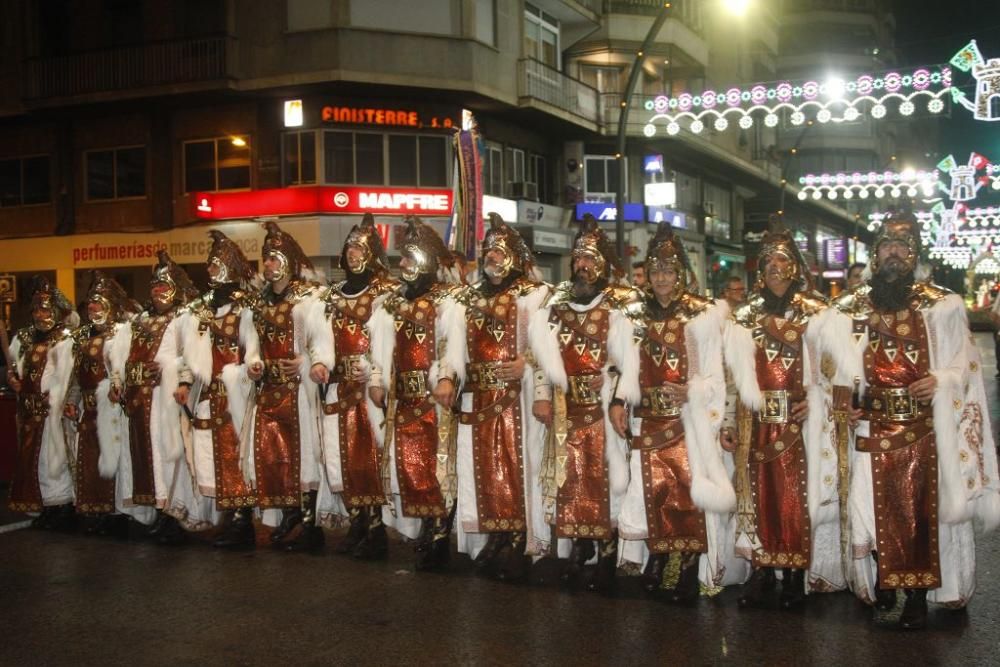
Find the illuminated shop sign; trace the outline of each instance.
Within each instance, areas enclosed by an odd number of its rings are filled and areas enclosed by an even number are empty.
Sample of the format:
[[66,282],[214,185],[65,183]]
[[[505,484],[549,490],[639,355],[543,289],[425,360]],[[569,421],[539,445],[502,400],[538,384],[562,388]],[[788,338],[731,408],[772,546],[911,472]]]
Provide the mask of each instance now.
[[451,214],[453,203],[453,192],[449,189],[428,189],[382,188],[358,186],[318,186],[314,187],[288,188],[239,192],[213,193],[192,193],[191,199],[194,218],[206,220],[215,220],[285,215],[329,214],[362,214],[368,212],[379,214],[416,214],[432,216],[446,216]]
[[321,108],[321,119],[323,123],[332,124],[389,126],[419,128],[451,128],[456,126],[456,121],[445,115],[425,115],[415,110],[409,109],[394,109],[367,107],[341,106],[326,105]]
[[[616,208],[614,204],[600,203],[581,203],[576,205],[575,214],[575,220],[582,220],[585,214],[590,214],[600,221],[612,221],[616,220]],[[644,220],[644,214],[643,205],[638,203],[625,203],[623,206],[623,217],[624,221],[641,222]]]

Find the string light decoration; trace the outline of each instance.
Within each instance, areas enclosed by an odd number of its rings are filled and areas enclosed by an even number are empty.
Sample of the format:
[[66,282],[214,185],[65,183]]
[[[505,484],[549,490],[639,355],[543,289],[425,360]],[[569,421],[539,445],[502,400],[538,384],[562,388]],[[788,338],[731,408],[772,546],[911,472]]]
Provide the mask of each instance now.
[[862,173],[808,174],[799,178],[800,189],[796,197],[801,200],[813,199],[819,200],[825,197],[831,200],[874,197],[879,200],[888,196],[895,198],[904,196],[913,197],[921,196],[930,197],[934,195],[938,188],[940,174],[937,170],[931,171],[917,171],[909,169],[900,172],[891,171]]
[[976,120],[992,122],[1000,121],[1000,62],[1000,58],[984,59],[979,50],[975,40],[972,40],[951,59],[950,64],[965,73],[971,73],[975,81],[975,96],[972,101],[958,88],[951,88],[952,100],[972,112]]
[[952,79],[950,67],[940,67],[923,67],[910,71],[890,71],[877,74],[864,74],[852,79],[832,78],[823,82],[811,80],[797,82],[785,81],[774,84],[757,83],[745,88],[735,87],[705,91],[698,95],[683,93],[675,97],[659,96],[645,102],[646,110],[654,113],[644,128],[644,135],[651,137],[657,133],[657,124],[664,125],[666,133],[671,136],[679,133],[684,122],[692,133],[699,134],[709,125],[720,133],[734,126],[743,129],[750,129],[757,120],[753,115],[762,116],[765,127],[775,128],[780,121],[779,113],[788,111],[788,122],[799,127],[807,122],[807,112],[820,124],[851,122],[860,119],[866,112],[875,119],[885,118],[892,108],[904,117],[916,112],[918,102],[924,105],[931,114],[940,114],[945,110]]

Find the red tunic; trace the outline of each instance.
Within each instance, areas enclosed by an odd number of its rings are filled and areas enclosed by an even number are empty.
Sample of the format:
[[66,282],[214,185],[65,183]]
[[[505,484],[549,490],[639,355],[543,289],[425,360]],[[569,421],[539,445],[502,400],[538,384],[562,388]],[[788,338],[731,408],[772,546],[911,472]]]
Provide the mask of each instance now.
[[[133,484],[132,502],[137,505],[156,505],[154,476],[153,451],[150,428],[153,390],[157,386],[160,376],[159,372],[150,372],[147,365],[154,361],[167,327],[174,314],[140,316],[133,321],[131,345],[126,365],[125,388],[125,412],[129,422],[129,443],[131,456]],[[163,400],[173,400],[168,397]]]
[[106,335],[89,326],[78,340],[76,355],[77,363],[76,380],[81,391],[83,408],[78,427],[76,478],[76,507],[79,512],[90,513],[109,513],[114,511],[115,491],[115,479],[102,479],[98,467],[100,448],[97,431],[97,413],[96,392],[98,384],[107,377],[103,351]]
[[[808,509],[806,456],[800,424],[790,421],[791,405],[804,399],[802,357],[804,353],[803,336],[806,325],[769,315],[761,319],[752,334],[756,345],[756,367],[758,386],[765,394],[764,415],[783,410],[789,413],[787,421],[780,423],[763,422],[761,413],[754,414],[753,431],[749,459],[751,487],[754,499],[756,532],[761,547],[753,552],[753,565],[758,566],[808,568],[811,558],[811,533]],[[788,391],[786,404],[766,391]]]
[[649,550],[653,553],[707,551],[707,538],[704,513],[696,507],[691,497],[691,474],[684,431],[677,406],[664,399],[662,389],[665,383],[686,384],[688,372],[685,319],[675,313],[662,319],[647,318],[644,336],[640,344],[640,384],[643,394],[642,402],[635,415],[642,418],[640,436],[632,440],[632,447],[639,450],[647,522]]
[[366,325],[372,314],[372,304],[379,294],[374,285],[363,293],[349,297],[333,291],[326,307],[331,316],[336,363],[330,383],[336,383],[337,402],[324,405],[325,414],[338,416],[339,449],[343,482],[342,498],[346,506],[350,508],[384,504],[385,497],[380,474],[380,454],[373,432],[365,399],[365,380],[350,380],[352,370],[370,351],[370,333]]
[[556,531],[558,537],[605,539],[612,535],[610,509],[608,466],[605,455],[605,439],[604,410],[599,393],[586,390],[590,378],[601,375],[606,362],[610,309],[605,299],[585,313],[579,313],[564,303],[553,305],[548,322],[559,327],[557,334],[561,357],[569,385],[567,396],[566,477],[556,496]]
[[437,476],[438,428],[435,404],[431,398],[428,377],[429,370],[437,360],[436,331],[437,306],[433,294],[429,293],[410,301],[394,296],[387,298],[386,306],[394,316],[395,342],[393,361],[395,385],[394,390],[397,403],[394,423],[395,463],[404,516],[412,517],[445,517],[448,511]]

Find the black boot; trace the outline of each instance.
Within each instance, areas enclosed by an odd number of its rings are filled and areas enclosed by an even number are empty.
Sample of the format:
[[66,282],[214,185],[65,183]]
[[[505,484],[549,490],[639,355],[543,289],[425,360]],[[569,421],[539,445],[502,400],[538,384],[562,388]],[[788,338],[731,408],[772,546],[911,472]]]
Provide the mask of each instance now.
[[588,590],[595,591],[606,595],[612,593],[616,584],[616,576],[618,561],[618,542],[617,533],[613,533],[612,538],[608,540],[598,541],[599,557],[594,576],[588,584]]
[[40,514],[31,520],[31,527],[38,529],[50,529],[53,510],[53,507],[43,506]]
[[212,544],[217,548],[233,550],[250,549],[254,548],[256,544],[256,533],[253,522],[253,509],[248,507],[242,507],[231,513],[230,519],[225,529]]
[[497,570],[497,577],[502,581],[513,583],[523,581],[528,576],[531,560],[529,556],[525,554],[526,544],[526,532],[516,532],[511,534],[504,548],[498,556],[499,566]]
[[579,583],[585,563],[591,559],[595,553],[595,549],[593,541],[589,539],[573,538],[572,548],[568,558],[567,563],[560,576],[560,581],[564,584],[570,586],[574,586]]
[[291,534],[294,529],[302,523],[303,515],[301,507],[294,507],[282,509],[282,519],[278,526],[273,530],[269,538],[271,542],[275,547],[280,548],[281,543]]
[[77,517],[73,503],[67,503],[52,508],[50,523],[50,527],[54,530],[62,532],[74,532],[77,528]]
[[156,543],[165,546],[175,546],[183,544],[187,538],[187,534],[176,518],[165,514],[164,525],[156,537]]
[[87,514],[83,516],[82,525],[82,533],[89,536],[97,535],[99,520],[102,515],[96,514]]
[[436,518],[431,525],[430,538],[427,548],[419,552],[415,566],[417,571],[427,571],[440,569],[447,565],[450,559],[450,541],[451,523],[454,516],[454,506],[448,516],[444,518]]
[[775,587],[775,577],[773,568],[763,567],[758,567],[753,570],[750,579],[742,586],[741,595],[738,599],[738,604],[741,608],[758,607],[765,605],[765,594],[770,591]]
[[700,583],[698,577],[700,553],[683,553],[681,559],[681,571],[675,588],[669,592],[667,599],[670,603],[685,605],[694,604],[698,599],[700,592]]
[[366,507],[353,507],[349,509],[349,527],[347,532],[337,543],[334,548],[334,552],[340,554],[346,554],[351,553],[366,536],[368,519]]
[[926,626],[926,622],[928,609],[926,599],[927,593],[927,589],[905,589],[906,601],[899,622],[900,627],[907,630],[922,629]]
[[112,514],[108,513],[102,513],[97,516],[96,521],[95,534],[99,536],[104,537],[111,535],[114,530],[114,519]]
[[650,553],[648,560],[640,578],[640,582],[643,589],[648,593],[653,593],[659,589],[662,584],[663,574],[669,555],[664,553]]
[[318,491],[307,491],[302,494],[301,529],[295,538],[283,543],[284,550],[288,552],[300,552],[317,553],[321,551],[325,543],[325,535],[322,528],[317,525],[316,507]]
[[386,558],[388,554],[388,540],[385,526],[382,521],[382,507],[377,505],[367,508],[368,522],[366,537],[355,547],[352,554],[354,558],[361,560],[381,560]]
[[156,517],[154,521],[146,530],[146,535],[151,538],[155,539],[163,530],[169,518],[162,510],[158,509],[156,511]]
[[783,580],[780,601],[781,607],[786,610],[792,610],[797,608],[803,604],[806,598],[805,591],[805,569],[783,569]]
[[895,608],[897,597],[897,589],[881,589],[876,581],[874,606],[876,610],[881,612],[890,611]]
[[489,534],[487,542],[473,561],[477,574],[492,575],[497,571],[497,556],[506,545],[508,538],[508,533],[502,532],[494,532]]

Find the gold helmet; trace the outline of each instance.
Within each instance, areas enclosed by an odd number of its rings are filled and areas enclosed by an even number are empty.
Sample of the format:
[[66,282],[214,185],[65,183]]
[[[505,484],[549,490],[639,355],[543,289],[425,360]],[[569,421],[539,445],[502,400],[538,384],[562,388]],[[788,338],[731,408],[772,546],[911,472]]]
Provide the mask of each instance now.
[[171,305],[177,304],[184,305],[198,296],[198,291],[192,282],[186,271],[172,260],[166,250],[160,249],[157,254],[159,263],[154,267],[150,283],[151,287],[161,284],[168,285],[171,289],[162,295],[162,301]]
[[582,257],[590,257],[595,261],[596,269],[594,273],[589,276],[588,282],[595,282],[601,278],[619,280],[624,276],[624,270],[613,244],[598,224],[596,219],[590,214],[585,214],[581,227],[574,240],[572,254],[572,262]]
[[405,220],[406,227],[404,231],[401,252],[402,258],[411,260],[412,264],[402,269],[402,278],[408,282],[414,282],[422,275],[438,276],[440,269],[451,269],[455,264],[454,257],[435,230],[424,223],[416,216],[407,216]]
[[482,244],[482,259],[485,272],[485,258],[488,252],[498,249],[504,256],[503,264],[496,270],[496,278],[504,278],[513,271],[528,273],[534,264],[531,252],[520,233],[505,223],[501,216],[495,213],[489,213],[489,228],[486,232]]
[[[389,263],[381,236],[375,227],[373,214],[365,213],[361,223],[351,229],[344,244],[339,263],[340,268],[349,273],[360,274],[370,270],[377,275],[383,275],[388,273]],[[362,254],[361,259],[351,263],[347,262],[348,247],[358,248]]]
[[116,322],[126,318],[129,314],[141,312],[141,308],[138,303],[131,299],[118,282],[100,270],[93,270],[91,284],[88,290],[87,297],[88,303],[96,303],[103,307],[100,313],[92,314],[88,312],[88,317],[92,323],[101,326],[109,322]]
[[871,265],[873,274],[879,267],[878,254],[879,246],[884,243],[891,242],[897,242],[905,244],[910,250],[905,262],[910,271],[915,270],[922,250],[920,231],[920,225],[912,213],[905,211],[891,214],[883,223],[876,237],[871,258]]
[[[32,279],[31,292],[31,309],[35,327],[41,331],[49,331],[59,323],[65,322],[75,314],[73,306],[63,293],[44,276],[37,275]],[[43,317],[34,317],[34,311],[48,310],[48,314]]]
[[287,277],[293,279],[303,277],[303,271],[313,271],[313,265],[295,239],[288,234],[282,231],[274,221],[266,221],[263,226],[267,231],[262,250],[262,259],[273,257],[279,260],[281,268],[270,277],[269,282],[278,282]]
[[655,270],[673,269],[676,273],[678,289],[674,291],[678,293],[687,290],[693,278],[693,270],[682,240],[674,232],[669,222],[661,222],[654,237],[649,245],[646,258],[644,263],[647,277]]
[[788,266],[784,271],[781,277],[797,284],[800,291],[812,291],[812,277],[807,264],[792,234],[784,225],[782,220],[776,216],[771,216],[769,228],[762,238],[758,258],[757,277],[756,286],[759,290],[764,284],[764,278],[767,264],[772,255],[781,255],[789,260]]
[[212,239],[212,245],[209,252],[207,264],[217,266],[217,272],[214,277],[210,276],[210,286],[217,287],[229,283],[247,284],[253,278],[254,272],[252,266],[239,246],[222,232],[217,230],[209,230],[209,234]]

